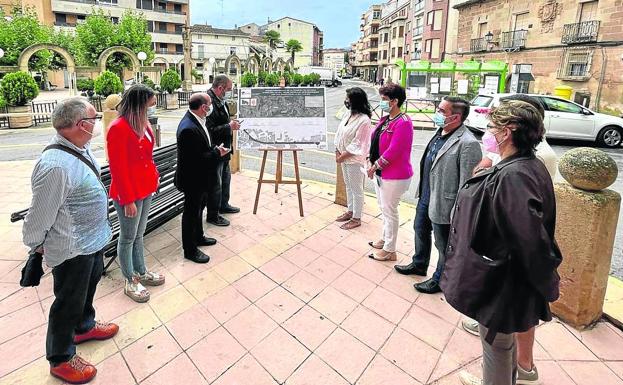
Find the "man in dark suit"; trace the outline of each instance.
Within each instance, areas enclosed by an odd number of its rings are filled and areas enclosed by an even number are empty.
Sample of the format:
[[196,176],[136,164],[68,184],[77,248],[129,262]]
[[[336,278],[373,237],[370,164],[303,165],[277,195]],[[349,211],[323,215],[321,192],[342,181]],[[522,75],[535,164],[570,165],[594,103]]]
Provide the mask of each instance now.
[[[206,119],[206,125],[213,139],[216,144],[222,144],[227,148],[232,148],[233,131],[240,128],[239,122],[235,120],[231,120],[225,101],[226,94],[232,90],[232,82],[226,75],[219,75],[214,78],[212,86],[208,93],[212,101],[213,113]],[[220,186],[220,197],[216,197],[208,196],[206,221],[217,226],[228,226],[230,222],[218,213],[239,213],[240,209],[229,204],[231,175],[229,163],[232,154],[230,153],[223,157],[219,165],[218,182]]]
[[201,217],[206,194],[215,194],[218,187],[218,174],[220,161],[230,150],[214,141],[205,125],[205,119],[211,112],[211,97],[203,92],[191,95],[189,102],[189,110],[178,125],[177,134],[177,167],[175,175],[175,184],[178,189],[183,192],[185,197],[182,219],[182,238],[184,253],[184,257],[197,263],[208,263],[210,258],[200,250],[197,246],[210,246],[216,243],[216,239],[205,237],[204,235]]

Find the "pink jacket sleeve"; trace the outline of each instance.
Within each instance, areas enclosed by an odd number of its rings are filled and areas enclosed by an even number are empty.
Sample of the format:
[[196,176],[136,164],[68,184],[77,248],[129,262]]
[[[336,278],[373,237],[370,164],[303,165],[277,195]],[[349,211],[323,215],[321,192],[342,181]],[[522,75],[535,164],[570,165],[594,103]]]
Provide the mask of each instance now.
[[379,165],[383,168],[390,164],[397,159],[399,159],[402,154],[411,152],[413,137],[413,127],[411,119],[409,117],[403,116],[403,118],[399,119],[389,127],[394,132],[392,136],[391,141],[388,147],[381,155],[379,161]]

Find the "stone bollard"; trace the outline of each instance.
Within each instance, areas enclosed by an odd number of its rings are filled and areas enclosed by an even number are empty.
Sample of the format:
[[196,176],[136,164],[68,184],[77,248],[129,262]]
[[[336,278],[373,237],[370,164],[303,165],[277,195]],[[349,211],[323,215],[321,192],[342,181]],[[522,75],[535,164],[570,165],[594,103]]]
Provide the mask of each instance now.
[[102,119],[103,133],[102,132],[104,148],[106,159],[108,162],[107,141],[107,135],[110,124],[118,117],[118,112],[116,109],[121,101],[121,96],[117,94],[113,94],[108,96],[105,100],[103,104],[103,115]]
[[343,180],[343,176],[341,164],[336,164],[336,180],[335,195],[335,199],[334,203],[344,206],[347,206],[347,199],[344,178]]
[[557,209],[556,228],[556,239],[563,255],[563,261],[558,270],[561,278],[559,300],[552,304],[552,312],[565,322],[577,328],[584,328],[591,325],[601,317],[607,285],[621,200],[621,196],[617,192],[606,189],[617,179],[618,171],[616,163],[610,156],[599,150],[591,148],[576,148],[565,153],[560,159],[559,172],[568,183],[555,183],[555,189]]

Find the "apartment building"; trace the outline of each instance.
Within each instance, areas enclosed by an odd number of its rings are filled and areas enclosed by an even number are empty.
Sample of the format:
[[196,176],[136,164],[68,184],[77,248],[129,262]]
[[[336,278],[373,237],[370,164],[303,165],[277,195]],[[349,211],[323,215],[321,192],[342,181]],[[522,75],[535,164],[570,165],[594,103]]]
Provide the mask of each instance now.
[[342,71],[346,69],[346,62],[345,57],[348,53],[348,51],[341,49],[325,49],[322,54],[323,58],[323,66],[325,67],[334,69],[339,75]]
[[623,6],[619,0],[593,0],[583,1],[561,0],[541,0],[533,2],[510,2],[502,0],[465,0],[454,6],[458,13],[458,31],[456,39],[456,50],[448,55],[454,61],[479,60],[500,60],[508,63],[512,70],[507,83],[508,91],[518,92],[553,93],[555,87],[561,85],[569,86],[574,90],[572,98],[588,107],[618,115],[623,114],[623,81],[621,77],[623,69]]
[[411,23],[409,19],[411,4],[410,0],[391,0],[382,7],[380,26],[378,30],[379,38],[379,44],[378,48],[379,58],[379,68],[380,78],[385,82],[397,82],[400,78],[400,73],[399,68],[394,64],[398,59],[403,60],[408,56],[410,47],[406,45]]
[[382,9],[382,5],[371,5],[368,10],[362,14],[361,19],[360,30],[362,34],[357,43],[356,58],[356,63],[353,67],[353,72],[363,80],[374,82],[378,81],[379,67],[378,68],[379,52],[379,31]]
[[[274,30],[280,33],[280,37],[283,42],[273,53],[273,62],[279,58],[286,62],[291,59],[291,54],[285,50],[285,45],[287,41],[293,39],[297,40],[301,43],[303,50],[295,54],[294,68],[298,68],[304,66],[318,66],[322,65],[322,52],[324,48],[324,39],[323,32],[314,24],[306,21],[288,17],[284,17],[275,21],[270,21],[259,28],[259,35],[262,36],[267,30]],[[250,25],[241,27],[243,31]]]

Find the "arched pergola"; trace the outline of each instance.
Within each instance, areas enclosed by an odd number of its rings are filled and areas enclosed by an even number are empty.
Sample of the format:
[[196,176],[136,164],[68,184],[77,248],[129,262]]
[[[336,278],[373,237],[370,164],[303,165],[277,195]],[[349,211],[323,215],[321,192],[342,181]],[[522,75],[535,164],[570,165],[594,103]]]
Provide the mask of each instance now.
[[252,55],[247,59],[246,66],[246,70],[256,75],[259,73],[260,65],[260,60],[258,56],[256,55]]
[[268,72],[271,70],[272,66],[272,62],[270,58],[268,57],[264,57],[261,61],[260,65],[260,69],[264,71]]
[[285,67],[285,69],[289,70],[289,72],[294,72],[294,62],[292,58],[291,58],[286,62]]
[[43,50],[48,50],[53,51],[62,56],[65,61],[70,81],[69,89],[70,91],[70,95],[74,95],[76,92],[76,77],[75,73],[76,69],[75,61],[69,52],[65,49],[57,45],[43,43],[45,44],[35,44],[28,47],[24,50],[22,52],[18,58],[18,66],[20,71],[28,72],[28,63],[30,58],[37,52]]
[[273,71],[278,72],[283,72],[285,68],[286,64],[286,62],[280,57],[274,62],[273,67]]
[[233,64],[234,67],[235,65],[236,71],[236,75],[240,74],[242,70],[242,64],[240,58],[235,54],[231,54],[233,55],[229,55],[225,61],[225,66],[224,64],[226,74],[231,76],[231,72],[230,70]]
[[154,58],[152,62],[152,65],[159,64],[163,64],[165,65],[165,69],[168,69],[170,64],[168,60],[166,58],[157,56],[157,57]]
[[101,72],[104,72],[106,69],[106,64],[108,59],[112,54],[117,53],[122,53],[127,55],[131,59],[132,63],[132,70],[136,75],[140,70],[140,62],[137,56],[133,51],[126,47],[120,46],[113,46],[103,51],[99,56],[97,65]]

